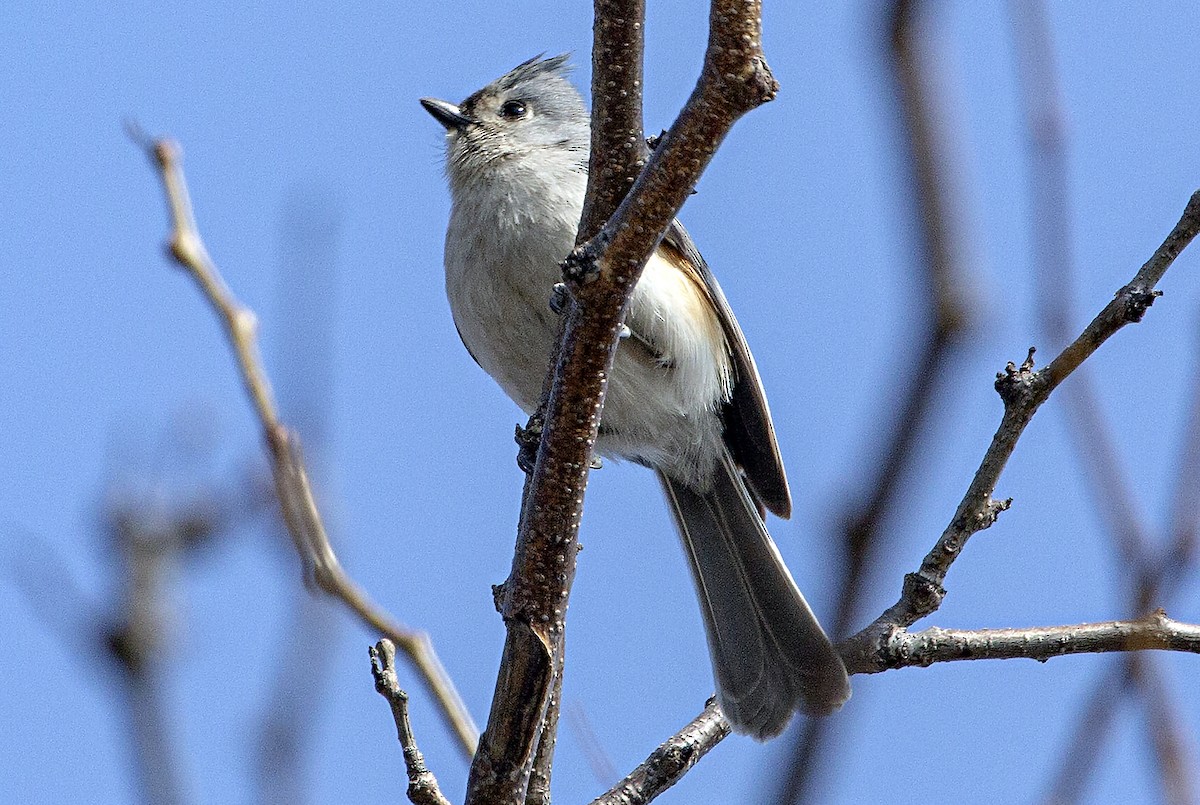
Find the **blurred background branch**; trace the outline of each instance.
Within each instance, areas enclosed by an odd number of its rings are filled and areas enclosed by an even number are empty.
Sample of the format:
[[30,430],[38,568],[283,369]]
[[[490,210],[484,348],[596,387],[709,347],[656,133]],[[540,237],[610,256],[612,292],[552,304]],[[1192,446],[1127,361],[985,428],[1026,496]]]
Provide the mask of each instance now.
[[167,250],[192,277],[225,326],[245,387],[261,422],[267,444],[282,517],[311,578],[324,591],[343,601],[367,626],[392,640],[405,654],[438,704],[448,727],[457,735],[463,752],[470,758],[478,738],[477,730],[461,698],[437,656],[427,634],[404,627],[374,603],[344,571],[331,545],[315,500],[296,434],[280,421],[266,374],[258,353],[255,314],[235,300],[210,257],[197,228],[181,163],[181,152],[177,144],[167,139],[151,140],[133,126],[129,132],[159,168],[171,214],[172,230]]
[[[926,67],[929,4],[920,0],[895,0],[883,7],[881,28],[886,32],[886,55],[906,179],[911,187],[911,211],[918,237],[912,268],[916,286],[912,306],[917,312],[915,336],[900,341],[901,351],[888,365],[887,391],[870,422],[887,423],[888,432],[871,435],[856,498],[845,501],[837,543],[841,553],[830,633],[836,641],[850,636],[862,614],[862,603],[887,554],[887,529],[902,497],[914,480],[923,435],[929,432],[939,398],[948,389],[958,352],[972,334],[973,313],[972,282],[961,262],[950,177],[955,172],[936,109],[935,88]],[[847,719],[806,719],[793,731],[794,741],[776,800],[783,805],[813,799],[824,764],[823,753]],[[897,393],[892,390],[894,379],[903,385]],[[892,371],[895,366],[908,367],[904,372]]]
[[[1109,537],[1113,558],[1127,584],[1128,613],[1134,614],[1171,603],[1174,580],[1191,568],[1200,484],[1196,464],[1200,457],[1200,369],[1196,369],[1191,416],[1181,429],[1181,457],[1167,533],[1157,549],[1120,456],[1090,368],[1083,365],[1063,391],[1067,430],[1093,505]],[[1040,0],[1009,0],[1018,80],[1030,164],[1032,259],[1039,288],[1037,312],[1044,339],[1055,347],[1070,339],[1076,270],[1070,233],[1074,231],[1068,186],[1068,130],[1045,4]],[[1080,707],[1072,738],[1065,743],[1058,771],[1051,782],[1046,801],[1063,804],[1079,802],[1096,770],[1114,718],[1127,702],[1141,709],[1148,740],[1158,760],[1156,765],[1164,802],[1195,803],[1193,749],[1168,713],[1177,706],[1165,699],[1170,696],[1153,656],[1132,655],[1116,661],[1115,668],[1097,671],[1098,685]]]

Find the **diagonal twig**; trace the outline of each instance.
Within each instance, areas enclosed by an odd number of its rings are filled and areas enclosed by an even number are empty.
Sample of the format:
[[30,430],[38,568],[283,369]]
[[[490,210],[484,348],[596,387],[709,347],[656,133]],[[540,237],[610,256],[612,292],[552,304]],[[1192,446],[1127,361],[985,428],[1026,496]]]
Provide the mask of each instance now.
[[732,731],[721,713],[714,699],[710,699],[702,713],[681,730],[658,747],[646,760],[608,792],[593,801],[590,805],[645,805],[672,786],[710,750]]
[[168,252],[191,276],[222,321],[239,366],[241,378],[261,424],[269,450],[274,481],[282,515],[308,575],[319,588],[344,602],[369,628],[393,640],[413,664],[467,757],[474,752],[478,732],[465,706],[437,656],[427,634],[402,626],[370,599],[342,568],[327,534],[310,485],[296,434],[280,421],[269,382],[257,346],[255,313],[235,299],[207,252],[195,220],[181,162],[180,147],[168,139],[151,140],[131,126],[130,133],[160,171],[171,216],[173,230],[168,240]]

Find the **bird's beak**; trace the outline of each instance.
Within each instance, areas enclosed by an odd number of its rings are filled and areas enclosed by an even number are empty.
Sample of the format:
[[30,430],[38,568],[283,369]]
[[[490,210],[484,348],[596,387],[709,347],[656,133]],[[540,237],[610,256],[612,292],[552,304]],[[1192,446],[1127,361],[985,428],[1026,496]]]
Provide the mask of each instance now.
[[431,98],[422,98],[419,103],[440,123],[448,130],[460,130],[466,127],[473,120],[462,114],[458,106],[442,100]]

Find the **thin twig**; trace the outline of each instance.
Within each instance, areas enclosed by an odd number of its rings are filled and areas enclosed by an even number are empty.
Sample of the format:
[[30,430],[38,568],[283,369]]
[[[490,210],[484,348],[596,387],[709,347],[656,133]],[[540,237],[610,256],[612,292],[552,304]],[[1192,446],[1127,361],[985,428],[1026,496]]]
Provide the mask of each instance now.
[[1169,618],[1159,609],[1139,619],[1052,627],[961,630],[932,627],[915,633],[898,627],[890,632],[872,656],[856,655],[854,665],[847,664],[848,673],[877,673],[902,667],[923,667],[934,663],[965,660],[1033,659],[1043,662],[1055,657],[1075,654],[1159,650],[1200,653],[1200,626],[1180,623]]
[[609,791],[593,801],[590,805],[645,805],[672,786],[710,750],[732,732],[714,700],[709,701],[700,715],[661,745],[638,767]]
[[583,754],[594,777],[601,785],[611,786],[620,776],[613,762],[596,733],[583,704],[576,699],[566,710],[566,722],[575,740]]
[[1101,758],[1097,749],[1111,734],[1120,706],[1128,702],[1125,691],[1133,687],[1140,655],[1133,653],[1110,665],[1098,676],[1081,706],[1077,726],[1069,740],[1065,741],[1057,771],[1053,776],[1046,795],[1042,801],[1043,805],[1068,805],[1081,801],[1085,784],[1091,777]]
[[168,242],[168,252],[191,276],[222,321],[237,360],[242,380],[263,428],[271,460],[272,472],[283,518],[308,574],[318,587],[342,601],[370,628],[396,642],[413,664],[431,695],[436,699],[448,727],[456,734],[461,748],[469,759],[477,743],[477,728],[434,651],[427,634],[402,626],[376,605],[342,568],[324,527],[305,469],[297,436],[280,421],[269,382],[257,346],[255,314],[233,296],[207,252],[195,220],[181,162],[180,147],[168,139],[151,140],[132,128],[130,133],[160,170],[174,227]]
[[408,710],[408,695],[399,685],[396,673],[396,647],[389,639],[383,639],[369,649],[373,676],[377,692],[389,702],[403,753],[408,783],[407,796],[414,805],[449,805],[449,801],[442,795],[435,776],[426,766],[423,755],[418,747],[410,724]]
[[[521,803],[524,797],[547,706],[554,689],[556,656],[575,568],[578,526],[608,378],[628,300],[651,250],[659,242],[727,132],[741,115],[773,97],[778,88],[762,56],[760,6],[758,1],[713,0],[710,18],[710,40],[700,81],[674,125],[659,144],[631,190],[602,227],[564,262],[564,276],[572,299],[557,359],[536,461],[527,487],[512,572],[501,590],[500,606],[508,630],[491,710],[468,780],[467,803]],[[597,219],[603,217],[597,183],[624,182],[630,173],[623,168],[596,171],[589,179],[590,210]],[[640,92],[639,76],[627,72],[604,92]],[[594,120],[595,141],[599,144],[628,137],[629,120],[622,116],[623,132],[611,139],[603,133],[610,121]],[[628,34],[630,26],[596,26],[598,38]],[[630,153],[602,155],[616,165],[627,166]],[[638,53],[638,45],[617,48]]]

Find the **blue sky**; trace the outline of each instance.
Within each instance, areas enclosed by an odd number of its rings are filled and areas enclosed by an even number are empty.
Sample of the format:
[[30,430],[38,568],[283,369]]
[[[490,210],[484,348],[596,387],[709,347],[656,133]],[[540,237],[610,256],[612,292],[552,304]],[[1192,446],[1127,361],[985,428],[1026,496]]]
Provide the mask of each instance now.
[[[279,317],[281,277],[297,252],[288,225],[298,214],[332,229],[325,246],[337,272],[328,300],[330,382],[313,393],[328,398],[328,435],[320,460],[337,545],[349,571],[403,621],[428,629],[478,721],[486,716],[503,634],[489,591],[508,570],[521,481],[510,433],[520,413],[460,348],[442,292],[441,253],[449,202],[441,172],[441,133],[416,98],[459,99],[536,52],[574,51],[579,85],[587,87],[592,10],[581,3],[267,4],[221,11],[183,3],[40,4],[17,0],[0,7],[0,109],[0,336],[1,484],[0,615],[8,645],[0,657],[0,800],[128,802],[135,794],[112,679],[80,633],[63,633],[79,606],[70,588],[100,602],[111,594],[111,567],[95,516],[107,488],[176,498],[213,480],[236,485],[261,458],[255,425],[213,315],[160,250],[167,226],[158,181],[121,127],[126,118],[181,140],[202,231],[229,284],[260,314],[266,359],[295,399],[307,379],[286,376],[300,337]],[[913,224],[874,3],[767,3],[764,47],[783,89],[778,100],[740,122],[681,214],[739,315],[766,383],[796,501],[793,520],[769,525],[817,612],[828,612],[837,513],[878,454],[885,410],[914,341]],[[874,615],[892,601],[950,516],[1000,417],[993,374],[1043,339],[1034,316],[1029,157],[1022,126],[1007,3],[935,3],[931,59],[949,139],[954,217],[976,327],[920,448],[920,468],[892,513],[888,555],[866,608]],[[1194,56],[1200,9],[1184,3],[1053,4],[1051,11],[1069,145],[1070,246],[1076,257],[1075,321],[1081,326],[1154,250],[1200,182],[1200,64]],[[1112,659],[1082,656],[1058,661],[960,664],[858,678],[822,802],[1033,800],[1042,792],[1081,701]],[[569,624],[566,698],[584,709],[601,745],[623,773],[698,711],[712,687],[700,621],[667,513],[647,471],[611,464],[592,478]],[[194,801],[244,802],[255,798],[250,753],[299,579],[294,563],[251,521],[180,572],[168,683],[172,730]],[[1016,501],[997,526],[974,539],[949,576],[947,602],[930,624],[963,627],[1046,625],[1126,616],[1124,581],[1066,438],[1062,404],[1052,399],[1029,428],[997,492]],[[1146,522],[1162,531],[1200,342],[1200,252],[1190,251],[1172,269],[1146,322],[1119,334],[1092,362],[1106,414]],[[400,757],[386,708],[370,686],[364,630],[340,615],[320,689],[305,784],[313,802],[396,802]],[[707,21],[700,4],[650,3],[645,113],[648,131],[668,126],[698,74]],[[786,744],[733,739],[716,748],[663,802],[733,802],[774,774]],[[1156,802],[1139,714],[1125,706],[1088,801]],[[457,800],[466,768],[412,678],[414,726],[431,765]],[[601,792],[574,734],[563,730],[556,779],[559,799],[576,803]],[[34,603],[11,579],[51,553],[73,581]],[[1197,657],[1160,657],[1165,684],[1179,695],[1196,676]],[[1174,617],[1200,621],[1200,586],[1191,583],[1167,607]],[[1194,753],[1200,713],[1195,697],[1175,696]]]

